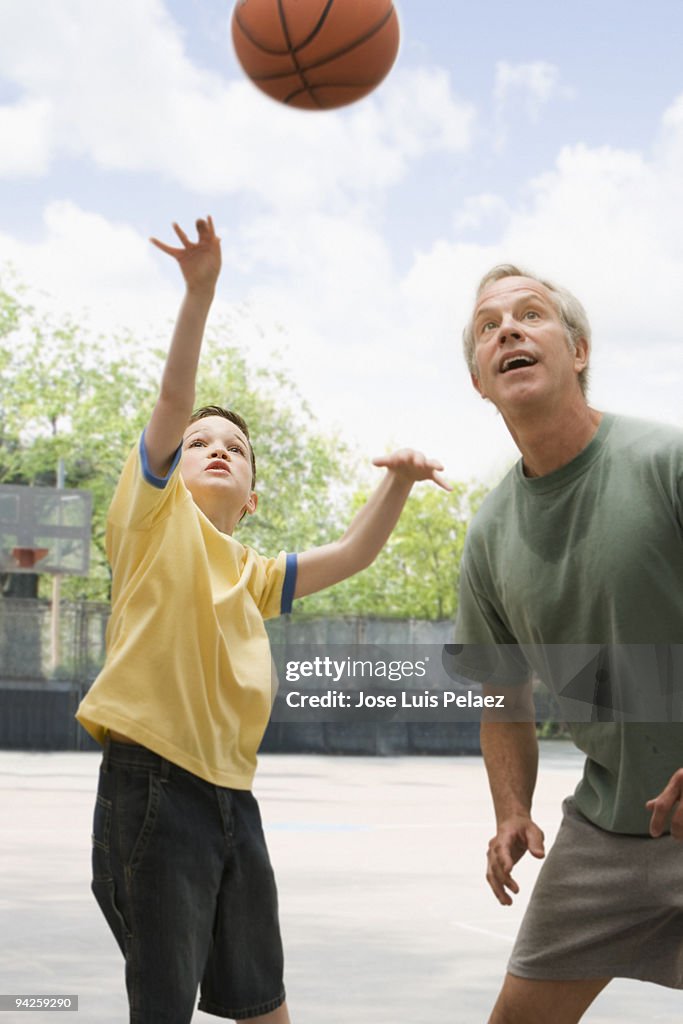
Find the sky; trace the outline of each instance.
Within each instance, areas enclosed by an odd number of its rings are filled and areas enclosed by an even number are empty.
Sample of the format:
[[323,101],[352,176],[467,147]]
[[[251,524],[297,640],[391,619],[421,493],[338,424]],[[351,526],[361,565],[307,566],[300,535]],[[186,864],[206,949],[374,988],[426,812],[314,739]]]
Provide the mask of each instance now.
[[451,478],[493,482],[517,454],[498,414],[474,392],[462,359],[460,338],[480,276],[495,262],[517,262],[574,290],[588,310],[594,333],[591,403],[597,407],[683,425],[683,346],[681,342],[681,282],[683,278],[683,72],[680,65],[683,7],[678,0],[655,0],[647,6],[603,0],[558,6],[531,0],[466,5],[442,0],[401,0],[401,49],[393,70],[372,96],[336,112],[291,111],[264,96],[244,77],[229,40],[231,5],[215,0],[0,0],[0,257],[51,309],[68,311],[107,333],[121,328],[151,342],[168,333],[183,292],[176,265],[148,243],[151,234],[172,241],[171,221],[191,227],[197,217],[211,212],[223,241],[224,265],[212,316],[216,322],[240,310],[239,346],[256,367],[280,359],[326,431],[338,433],[364,459],[405,444],[442,459]]

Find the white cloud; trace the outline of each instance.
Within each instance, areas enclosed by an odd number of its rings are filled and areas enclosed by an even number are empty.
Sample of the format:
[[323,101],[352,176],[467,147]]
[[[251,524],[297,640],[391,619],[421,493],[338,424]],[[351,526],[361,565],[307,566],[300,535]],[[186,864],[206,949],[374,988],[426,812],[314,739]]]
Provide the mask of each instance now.
[[[514,449],[498,416],[471,389],[460,354],[459,338],[479,275],[493,263],[513,258],[568,284],[586,304],[595,327],[595,403],[657,418],[679,419],[683,359],[674,307],[683,269],[683,98],[672,104],[662,119],[661,135],[651,153],[583,146],[565,147],[547,172],[528,182],[517,196],[490,191],[469,197],[456,213],[445,208],[443,236],[399,269],[382,218],[391,189],[424,154],[463,154],[470,144],[475,113],[455,96],[447,74],[437,69],[396,69],[372,98],[339,114],[310,115],[284,109],[264,98],[247,83],[199,70],[189,61],[177,28],[157,0],[44,3],[27,0],[0,8],[7,29],[0,40],[0,62],[18,89],[30,129],[16,156],[16,174],[64,156],[169,179],[199,193],[258,197],[258,214],[226,224],[236,203],[216,203],[226,266],[214,314],[229,311],[228,295],[247,294],[253,317],[266,331],[240,334],[251,362],[266,363],[271,346],[281,344],[287,366],[325,425],[336,423],[370,455],[390,441],[415,445],[443,458],[453,476],[487,475],[514,459]],[[175,270],[132,226],[69,202],[47,202],[40,237],[29,242],[4,235],[0,245],[29,283],[39,283],[72,313],[86,306],[95,325],[125,324],[138,335],[162,331],[177,308],[182,286]],[[501,102],[548,103],[563,90],[557,73],[523,74],[512,65],[500,78]],[[464,242],[464,229],[486,233],[486,242]]]
[[507,202],[500,196],[492,193],[482,193],[477,195],[466,197],[454,219],[456,230],[480,229],[485,224],[489,230],[494,226],[498,226],[510,216],[511,212]]
[[174,292],[165,279],[152,246],[129,225],[109,222],[103,215],[83,210],[70,201],[56,201],[48,204],[43,213],[43,236],[37,241],[20,241],[7,235],[0,235],[0,254],[16,270],[19,280],[38,290],[33,297],[36,304],[58,312],[87,317],[100,328],[148,326],[156,321],[163,323],[173,312]]
[[[479,215],[493,238],[484,244],[443,237],[415,255],[407,272],[399,272],[382,228],[356,210],[285,209],[252,220],[226,240],[226,269],[215,315],[228,308],[226,294],[236,290],[248,296],[250,312],[266,333],[242,336],[251,362],[264,363],[273,345],[281,345],[287,366],[325,425],[336,424],[370,456],[389,442],[415,445],[443,458],[454,477],[487,476],[514,460],[514,448],[498,415],[471,390],[460,352],[460,336],[480,274],[495,262],[515,260],[572,288],[586,305],[595,331],[593,399],[598,406],[680,423],[683,356],[676,302],[683,276],[683,120],[668,112],[652,154],[581,145],[563,148],[551,170],[529,182],[517,201],[488,194],[468,200],[460,217]],[[0,239],[30,281],[40,280],[72,310],[88,305],[96,318],[115,315],[138,333],[149,323],[157,330],[175,314],[181,286],[174,270],[127,224],[115,224],[66,202],[47,206],[42,240],[29,244]]]
[[[683,423],[680,394],[683,381],[683,348],[677,306],[683,272],[683,102],[677,101],[664,116],[659,139],[651,155],[605,147],[591,148],[584,145],[563,148],[552,170],[527,184],[522,201],[511,207],[509,217],[490,245],[440,241],[413,269],[432,290],[431,304],[443,303],[449,287],[458,291],[456,319],[464,324],[478,279],[493,263],[514,262],[572,288],[587,308],[594,330],[593,393],[596,404],[633,414]],[[460,214],[461,221],[477,208],[477,197],[471,197]],[[483,208],[491,208],[491,196],[478,197]]]
[[[251,268],[238,288],[246,297],[246,314],[235,337],[254,366],[267,364],[272,349],[280,349],[285,365],[327,430],[337,427],[368,456],[384,451],[388,444],[415,446],[445,459],[453,476],[476,476],[489,471],[492,460],[480,461],[476,446],[468,445],[470,406],[476,408],[460,363],[456,307],[451,280],[431,274],[419,258],[411,274],[398,278],[388,243],[362,219],[311,213],[306,218],[262,219],[232,243],[236,256],[247,255]],[[11,258],[22,280],[39,284],[47,294],[37,305],[85,318],[94,330],[129,329],[144,346],[170,335],[170,324],[179,304],[183,286],[175,268],[128,224],[111,222],[68,201],[48,204],[39,241],[22,242],[0,235],[0,251]],[[235,269],[228,258],[212,317],[214,322],[236,313],[226,295],[234,285]],[[493,416],[489,416],[492,452],[502,442]],[[512,458],[512,449],[503,436],[502,447]]]
[[0,151],[0,177],[12,177],[39,176],[45,173],[48,167],[50,147],[50,123],[51,105],[47,99],[24,99],[12,105],[0,106],[0,137],[2,144]]
[[528,118],[533,122],[537,121],[542,108],[558,95],[568,98],[572,95],[572,91],[560,86],[560,73],[556,66],[544,61],[538,61],[520,64],[513,64],[507,61],[501,61],[496,64],[494,91],[494,99],[499,116],[513,103],[522,105]]
[[45,173],[49,159],[83,157],[106,169],[139,171],[159,174],[201,194],[220,195],[236,191],[253,192],[267,202],[276,194],[280,202],[296,202],[308,206],[363,190],[383,188],[401,179],[410,161],[435,151],[462,152],[470,143],[473,109],[454,95],[446,72],[438,69],[396,69],[369,100],[342,112],[320,114],[292,111],[267,99],[241,77],[232,80],[194,65],[185,51],[181,34],[159,0],[71,0],[47,5],[41,0],[4,1],[0,59],[4,77],[23,92],[11,115],[25,113],[27,105],[42,116],[34,116],[33,140],[23,160],[4,169],[22,173],[31,157],[33,173]]

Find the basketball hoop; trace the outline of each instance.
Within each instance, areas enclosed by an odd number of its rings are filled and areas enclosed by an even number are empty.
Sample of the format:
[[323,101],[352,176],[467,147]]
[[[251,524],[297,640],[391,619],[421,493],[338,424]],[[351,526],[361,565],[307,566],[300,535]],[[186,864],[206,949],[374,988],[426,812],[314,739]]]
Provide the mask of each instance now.
[[87,576],[89,567],[92,496],[89,492],[74,489],[0,484],[0,574],[78,575]]
[[45,548],[21,547],[14,547],[11,552],[12,557],[18,568],[28,570],[33,569],[37,562],[45,558],[51,549]]

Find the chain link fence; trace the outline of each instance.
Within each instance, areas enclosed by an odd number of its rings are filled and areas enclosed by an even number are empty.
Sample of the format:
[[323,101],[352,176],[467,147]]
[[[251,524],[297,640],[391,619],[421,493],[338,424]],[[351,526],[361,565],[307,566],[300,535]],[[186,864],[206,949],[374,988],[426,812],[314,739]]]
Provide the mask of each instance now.
[[3,598],[0,602],[0,681],[5,682],[51,682],[66,681],[83,684],[92,681],[104,661],[106,627],[109,615],[109,605],[86,602],[61,602],[58,617],[53,618],[51,603],[39,600]]
[[[94,743],[73,719],[78,704],[104,663],[106,630],[110,612],[109,605],[89,602],[62,602],[55,620],[49,600],[1,598],[0,603],[0,748],[29,749],[94,749]],[[261,749],[340,753],[473,753],[479,751],[477,722],[447,723],[307,723],[297,727],[274,716]],[[434,661],[440,660],[440,647],[453,641],[454,622],[365,618],[359,617],[313,618],[285,616],[266,623],[280,678],[285,659],[306,651],[392,650],[416,645],[434,651]],[[549,698],[538,717],[546,729],[553,729],[558,717]],[[427,678],[418,685],[430,685]]]
[[[56,683],[62,681],[83,685],[91,683],[104,663],[106,629],[109,616],[109,604],[87,602],[62,602],[55,625],[50,602],[40,600],[0,598],[0,681]],[[292,645],[373,645],[382,646],[419,644],[426,645],[449,643],[453,635],[453,623],[415,620],[373,619],[359,617],[323,618],[291,617],[287,616],[265,623],[272,645],[283,648]]]
[[[108,604],[61,602],[56,619],[49,601],[5,598],[0,599],[0,748],[11,749],[76,750],[95,749],[95,744],[73,718],[79,703],[105,661],[105,632],[109,617]],[[434,729],[420,732],[418,726],[342,726],[331,723],[310,724],[298,729],[289,724],[272,722],[264,738],[262,750],[301,752],[367,754],[430,753],[472,753],[478,751],[478,731],[468,722],[457,736],[451,727],[438,737]],[[310,619],[286,617],[266,623],[273,649],[279,658],[303,645],[324,648],[373,645],[388,648],[396,644],[442,644],[452,639],[453,623],[359,618]]]

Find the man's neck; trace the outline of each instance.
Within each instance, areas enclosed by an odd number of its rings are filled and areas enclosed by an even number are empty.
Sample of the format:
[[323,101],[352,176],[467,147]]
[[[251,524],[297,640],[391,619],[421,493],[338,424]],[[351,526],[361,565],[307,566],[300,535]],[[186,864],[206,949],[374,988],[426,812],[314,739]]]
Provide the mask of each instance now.
[[594,436],[602,418],[602,413],[583,402],[556,410],[545,415],[527,415],[516,420],[505,418],[509,430],[522,456],[525,475],[532,477],[542,477],[565,466],[584,450]]

